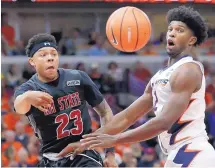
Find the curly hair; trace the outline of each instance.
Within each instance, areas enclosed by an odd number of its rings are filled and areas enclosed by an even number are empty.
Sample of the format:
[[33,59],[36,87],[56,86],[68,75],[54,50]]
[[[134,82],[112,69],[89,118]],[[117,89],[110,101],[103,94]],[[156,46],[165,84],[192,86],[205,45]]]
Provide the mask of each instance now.
[[56,45],[56,41],[55,37],[49,34],[45,33],[40,33],[42,34],[37,34],[33,36],[33,37],[29,39],[28,43],[25,49],[26,51],[27,56],[29,56],[31,49],[37,44],[44,42],[48,42],[55,43]]
[[204,20],[200,14],[200,13],[196,11],[191,7],[181,6],[177,8],[174,8],[168,11],[167,16],[167,21],[169,25],[171,21],[180,21],[184,23],[192,30],[194,34],[197,38],[197,40],[194,46],[200,45],[206,39],[208,35],[207,34],[208,28]]

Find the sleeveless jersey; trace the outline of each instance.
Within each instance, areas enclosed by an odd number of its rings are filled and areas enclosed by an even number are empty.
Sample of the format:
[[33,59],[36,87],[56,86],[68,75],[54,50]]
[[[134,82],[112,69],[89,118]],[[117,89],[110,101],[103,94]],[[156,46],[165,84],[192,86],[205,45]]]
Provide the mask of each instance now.
[[151,82],[152,91],[153,97],[153,101],[154,111],[156,116],[162,115],[162,110],[164,106],[167,102],[172,92],[170,84],[170,78],[174,71],[182,65],[188,63],[194,63],[200,66],[203,75],[202,80],[201,88],[196,92],[191,95],[190,101],[188,106],[184,113],[181,116],[172,126],[168,131],[163,132],[158,136],[158,140],[162,150],[166,154],[168,154],[170,150],[175,148],[180,145],[196,137],[201,136],[207,136],[205,123],[204,123],[206,103],[205,105],[205,83],[204,70],[203,65],[199,62],[193,60],[193,58],[188,56],[189,57],[184,57],[179,60],[171,66],[165,69],[159,71],[152,77]]

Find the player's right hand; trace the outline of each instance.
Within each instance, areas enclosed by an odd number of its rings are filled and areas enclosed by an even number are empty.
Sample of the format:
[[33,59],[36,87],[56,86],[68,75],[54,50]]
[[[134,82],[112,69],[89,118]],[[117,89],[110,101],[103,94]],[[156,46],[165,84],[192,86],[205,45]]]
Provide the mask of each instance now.
[[45,112],[46,112],[49,107],[50,107],[53,102],[53,97],[47,93],[46,92],[38,91],[28,91],[27,94],[28,101],[29,101],[31,105],[39,109],[40,111]]

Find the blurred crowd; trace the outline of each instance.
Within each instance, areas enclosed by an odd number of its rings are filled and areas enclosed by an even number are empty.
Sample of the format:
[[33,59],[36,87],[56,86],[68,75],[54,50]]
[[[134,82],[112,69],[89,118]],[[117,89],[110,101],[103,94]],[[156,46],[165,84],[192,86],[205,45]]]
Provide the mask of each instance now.
[[[2,84],[1,87],[2,92],[1,97],[1,113],[2,119],[1,126],[2,158],[2,166],[13,167],[35,167],[41,157],[39,152],[40,144],[39,140],[35,137],[32,129],[28,122],[27,117],[16,114],[13,108],[13,94],[15,89],[22,83],[30,78],[35,72],[33,68],[29,65],[25,66],[24,70],[20,73],[16,64],[12,64],[6,73],[0,75]],[[68,64],[61,65],[61,67],[81,70],[87,72],[91,78],[96,84],[106,99],[115,114],[119,112],[125,108],[139,96],[142,94],[147,83],[153,74],[140,62],[136,62],[132,69],[123,69],[115,62],[111,62],[107,65],[107,69],[104,74],[100,72],[98,64],[93,64],[88,67],[83,63],[80,62],[74,67]],[[119,145],[115,147],[117,161],[120,167],[158,167],[163,166],[166,156],[162,154],[156,138],[144,142],[131,144]],[[215,147],[215,87],[215,74],[212,70],[212,66],[209,62],[204,62],[206,81],[207,79],[207,91],[205,97],[207,105],[205,122],[207,126],[207,131],[210,138],[210,143]],[[92,121],[92,127],[94,131],[100,126],[99,117],[90,106],[89,110]],[[149,120],[155,114],[152,112],[140,119],[132,126],[128,129],[132,129],[141,125]],[[106,156],[101,148],[99,151],[102,157]]]
[[[16,64],[10,64],[7,72],[1,74],[1,115],[2,119],[1,126],[1,138],[2,146],[1,151],[2,167],[32,167],[36,166],[41,157],[39,152],[40,144],[39,140],[34,136],[34,132],[29,124],[27,117],[16,114],[13,108],[13,95],[17,86],[31,78],[35,72],[33,68],[27,64],[22,72],[20,73]],[[60,66],[67,69],[69,68],[81,70],[87,72],[98,87],[102,93],[115,114],[116,114],[128,106],[138,97],[143,94],[146,85],[152,76],[152,72],[148,69],[140,62],[136,62],[132,69],[123,69],[115,62],[111,62],[107,65],[105,73],[100,72],[99,64],[94,63],[88,68],[84,63],[80,62],[74,67],[66,63]],[[53,32],[58,44],[59,54],[67,56],[100,56],[125,55],[129,54],[143,56],[166,56],[165,47],[165,33],[161,33],[159,37],[151,41],[140,51],[133,53],[126,53],[120,52],[112,47],[104,35],[94,31],[85,31],[78,28],[71,28],[58,32]],[[144,142],[131,144],[119,145],[115,147],[117,161],[120,167],[158,167],[163,166],[166,158],[161,151],[156,138]],[[208,62],[204,62],[205,72],[207,83],[205,98],[207,104],[205,121],[210,143],[215,147],[215,73],[212,69],[212,65]],[[28,41],[15,40],[16,35],[13,27],[8,22],[8,14],[2,14],[1,31],[1,56],[16,56],[25,55],[25,46]],[[200,55],[215,56],[215,30],[211,27],[208,32],[209,36],[208,40],[200,46],[200,50],[192,52],[195,55]],[[89,106],[89,110],[92,121],[92,127],[94,131],[100,127],[99,117],[93,109]],[[154,113],[152,112],[137,121],[130,129],[137,127],[145,123],[152,117],[154,117]],[[106,156],[101,148],[99,151],[102,157]]]
[[[152,40],[142,49],[136,52],[132,53],[128,53],[120,52],[112,47],[107,39],[105,35],[90,29],[84,30],[77,28],[65,28],[61,31],[57,32],[52,32],[56,39],[58,44],[58,49],[61,55],[71,56],[79,56],[77,55],[86,56],[99,56],[122,55],[127,55],[129,54],[143,56],[166,56],[165,47],[166,42],[165,33],[161,32],[160,36]],[[3,56],[16,56],[25,55],[25,51],[24,49],[28,41],[19,40],[15,40],[16,35],[15,30],[9,23],[8,14],[4,13],[0,16],[2,17],[1,26],[1,45],[2,43],[1,54]],[[202,45],[198,51],[198,55],[205,55],[210,56],[215,55],[215,28],[209,25],[209,29],[208,33],[210,38]]]

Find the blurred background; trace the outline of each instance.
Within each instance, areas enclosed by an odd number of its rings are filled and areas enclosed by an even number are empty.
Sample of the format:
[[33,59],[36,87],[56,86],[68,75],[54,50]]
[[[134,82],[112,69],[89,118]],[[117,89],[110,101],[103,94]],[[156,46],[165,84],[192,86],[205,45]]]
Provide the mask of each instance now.
[[[204,64],[207,83],[206,93],[205,98],[207,105],[205,122],[207,127],[207,131],[210,138],[210,142],[215,148],[215,0],[105,0],[2,0],[1,7],[1,98],[1,159],[2,167],[34,167],[40,159],[39,149],[40,145],[31,128],[26,117],[18,115],[13,111],[13,94],[16,87],[30,78],[35,73],[33,68],[27,62],[27,57],[25,54],[25,47],[29,38],[38,33],[49,33],[55,36],[57,40],[61,57],[60,66],[64,68],[78,69],[87,72],[103,94],[115,114],[127,107],[143,93],[147,83],[157,70],[166,65],[168,57],[165,51],[165,46],[166,42],[165,38],[167,27],[165,16],[166,12],[171,8],[181,5],[188,5],[193,7],[203,15],[209,26],[208,34],[209,38],[197,49],[193,50],[193,55]],[[116,50],[109,44],[105,34],[105,28],[107,19],[114,10],[127,5],[137,7],[141,9],[149,16],[153,29],[151,38],[147,45],[139,51],[134,53],[123,53]],[[156,138],[154,139],[140,143],[120,145],[115,147],[117,161],[120,167],[162,167],[167,157],[162,154]],[[89,107],[92,123],[93,131],[99,127],[99,116]],[[146,122],[155,115],[152,112],[137,121],[130,129],[137,127]],[[100,150],[102,157],[104,157],[104,152]]]

